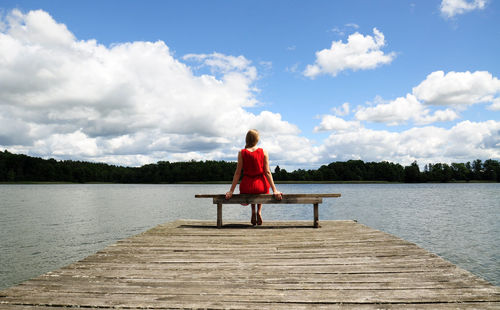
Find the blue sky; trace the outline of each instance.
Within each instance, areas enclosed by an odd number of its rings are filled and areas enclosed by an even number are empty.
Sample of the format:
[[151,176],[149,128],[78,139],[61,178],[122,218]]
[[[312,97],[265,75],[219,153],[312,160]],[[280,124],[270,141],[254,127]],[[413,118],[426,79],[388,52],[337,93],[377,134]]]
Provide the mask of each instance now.
[[78,159],[136,166],[161,160],[201,160],[212,159],[235,160],[247,129],[256,128],[261,132],[262,146],[270,152],[271,164],[289,168],[313,168],[337,160],[391,161],[401,163],[464,162],[476,159],[500,158],[500,65],[497,59],[500,48],[499,2],[478,0],[410,1],[23,1],[7,1],[0,3],[1,20],[0,61],[4,67],[0,74],[0,147],[10,151],[60,159]]

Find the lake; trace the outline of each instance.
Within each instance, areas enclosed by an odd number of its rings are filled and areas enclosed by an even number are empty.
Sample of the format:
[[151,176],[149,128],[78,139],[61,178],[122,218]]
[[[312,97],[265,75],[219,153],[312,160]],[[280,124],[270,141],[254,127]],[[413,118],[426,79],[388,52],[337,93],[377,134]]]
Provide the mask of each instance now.
[[[210,199],[195,199],[194,194],[225,193],[230,185],[136,185],[114,184],[69,184],[65,185],[0,185],[0,290],[79,260],[119,240],[142,232],[159,224],[178,219],[196,219],[216,221],[216,208]],[[320,220],[332,220],[355,219],[361,223],[415,243],[422,247],[495,284],[500,286],[500,184],[279,184],[278,189],[285,193],[342,193],[342,198],[324,200],[320,207]],[[263,207],[264,226],[266,220],[312,220],[312,206],[277,205]],[[237,205],[228,205],[224,207],[224,220],[250,221],[250,208]]]

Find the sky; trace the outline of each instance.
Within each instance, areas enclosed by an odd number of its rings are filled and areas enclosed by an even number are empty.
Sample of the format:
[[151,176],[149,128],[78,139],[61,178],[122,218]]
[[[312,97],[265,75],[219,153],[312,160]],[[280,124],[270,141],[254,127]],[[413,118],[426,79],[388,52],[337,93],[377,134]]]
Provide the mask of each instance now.
[[0,149],[45,158],[81,160],[128,166],[139,166],[160,161],[217,160],[236,161],[238,149],[243,148],[246,131],[254,128],[260,131],[260,145],[269,152],[271,168],[277,165],[288,170],[317,168],[330,162],[357,159],[365,161],[387,161],[408,165],[415,161],[419,164],[465,162],[477,159],[500,159],[500,4],[493,0],[279,1],[130,1],[1,0],[0,5]]

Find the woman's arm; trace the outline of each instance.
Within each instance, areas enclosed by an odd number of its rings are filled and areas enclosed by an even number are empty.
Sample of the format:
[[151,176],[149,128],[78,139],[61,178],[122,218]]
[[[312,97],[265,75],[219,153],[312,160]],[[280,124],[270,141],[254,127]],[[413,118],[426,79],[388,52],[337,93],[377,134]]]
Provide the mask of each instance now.
[[273,177],[269,167],[269,157],[267,151],[264,150],[264,171],[265,175],[269,182],[273,191],[273,193],[275,197],[277,200],[281,200],[282,198],[282,193],[278,191],[274,183]]
[[226,193],[225,197],[226,199],[230,199],[232,196],[236,186],[238,184],[243,166],[241,151],[238,154],[238,160],[237,165],[233,178],[232,184],[230,190]]

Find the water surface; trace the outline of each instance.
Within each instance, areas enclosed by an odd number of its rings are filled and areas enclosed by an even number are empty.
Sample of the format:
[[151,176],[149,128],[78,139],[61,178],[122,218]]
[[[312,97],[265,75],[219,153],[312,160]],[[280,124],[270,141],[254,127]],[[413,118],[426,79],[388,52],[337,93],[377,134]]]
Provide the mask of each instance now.
[[[195,219],[215,221],[216,210],[210,199],[195,199],[193,195],[204,193],[225,193],[229,185],[177,185],[72,184],[68,185],[0,185],[0,290],[81,259],[119,240],[139,233],[159,224],[178,219]],[[320,220],[354,219],[371,227],[390,233],[419,245],[495,284],[500,286],[500,184],[285,184],[277,187],[285,193],[341,193],[343,198],[325,199],[320,208]],[[312,220],[312,207],[288,205],[265,206],[263,210],[264,220]],[[249,221],[250,215],[249,207],[228,204],[224,209],[224,220]]]

